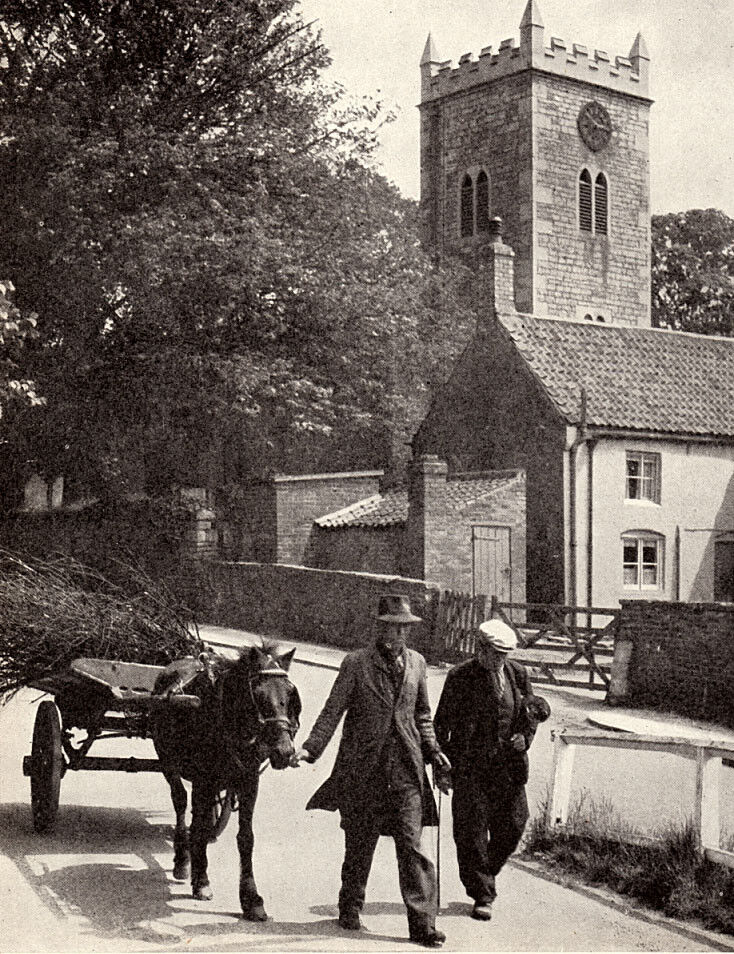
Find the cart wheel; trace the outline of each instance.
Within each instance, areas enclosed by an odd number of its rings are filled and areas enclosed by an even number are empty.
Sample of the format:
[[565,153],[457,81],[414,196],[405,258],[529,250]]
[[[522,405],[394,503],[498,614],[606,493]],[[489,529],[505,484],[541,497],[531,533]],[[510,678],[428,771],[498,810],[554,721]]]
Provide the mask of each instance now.
[[39,832],[46,832],[52,829],[55,823],[59,805],[60,785],[63,766],[60,719],[56,704],[52,701],[46,700],[39,704],[34,725],[31,758],[31,801],[34,827]]
[[229,821],[232,811],[236,809],[236,793],[232,790],[225,790],[219,792],[213,808],[213,817],[212,830],[210,838],[210,843],[215,842],[225,829]]

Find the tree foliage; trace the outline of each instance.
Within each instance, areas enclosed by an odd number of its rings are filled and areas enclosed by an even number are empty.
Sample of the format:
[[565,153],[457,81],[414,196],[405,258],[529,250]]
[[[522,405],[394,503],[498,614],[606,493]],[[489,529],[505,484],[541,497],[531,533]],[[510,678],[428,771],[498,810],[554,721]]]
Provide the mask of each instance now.
[[36,314],[22,315],[12,300],[14,288],[11,282],[0,280],[0,419],[6,407],[15,405],[36,406],[44,404],[43,398],[36,393],[34,382],[24,377],[21,369],[24,344],[36,336]]
[[654,326],[707,334],[734,336],[734,220],[719,210],[708,209],[654,216],[652,222],[652,318]]
[[301,20],[293,0],[58,0],[41,3],[7,2],[0,31],[0,58],[6,65],[0,89],[0,122],[7,135],[0,145],[0,213],[16,225],[0,255],[0,266],[22,290],[23,306],[38,312],[40,336],[32,368],[50,401],[45,413],[25,412],[12,421],[28,456],[56,460],[59,471],[73,464],[86,483],[132,487],[144,472],[159,484],[213,482],[277,468],[376,463],[408,437],[434,380],[446,373],[472,322],[471,302],[462,297],[466,276],[458,266],[448,276],[423,255],[416,240],[415,211],[372,167],[377,127],[387,119],[379,103],[349,101],[340,88],[323,84],[319,74],[329,60],[317,34]]

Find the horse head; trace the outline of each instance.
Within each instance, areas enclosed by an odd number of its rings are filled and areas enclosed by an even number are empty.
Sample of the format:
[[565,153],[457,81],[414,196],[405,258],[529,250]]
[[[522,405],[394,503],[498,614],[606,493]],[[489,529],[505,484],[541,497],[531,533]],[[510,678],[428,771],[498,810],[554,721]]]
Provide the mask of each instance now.
[[262,647],[254,646],[243,652],[241,662],[246,665],[249,695],[255,720],[255,733],[259,747],[274,769],[283,769],[288,766],[294,752],[293,739],[300,725],[301,702],[298,690],[287,676],[296,650],[278,654],[276,645],[264,642]]

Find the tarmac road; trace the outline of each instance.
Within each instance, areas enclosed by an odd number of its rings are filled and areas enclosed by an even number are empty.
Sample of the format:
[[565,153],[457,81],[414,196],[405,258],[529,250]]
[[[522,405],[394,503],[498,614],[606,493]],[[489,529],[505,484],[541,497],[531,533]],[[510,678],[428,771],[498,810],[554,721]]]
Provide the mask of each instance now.
[[[244,922],[238,917],[235,818],[210,853],[210,869],[215,898],[210,903],[193,902],[187,885],[172,881],[171,826],[173,815],[165,783],[158,775],[113,773],[68,773],[62,782],[61,807],[56,832],[42,837],[32,829],[29,804],[29,781],[22,776],[22,757],[29,752],[38,692],[24,691],[0,710],[0,952],[255,951],[420,951],[409,942],[391,840],[381,839],[375,858],[364,916],[368,930],[354,936],[339,929],[335,919],[343,840],[336,815],[303,811],[309,795],[328,774],[336,751],[336,738],[318,764],[277,773],[270,769],[263,774],[256,816],[256,874],[271,920],[262,926]],[[468,918],[470,907],[459,882],[450,830],[450,805],[443,798],[441,839],[442,905],[439,924],[448,936],[447,951],[677,951],[734,950],[734,939],[634,913],[576,886],[564,887],[539,876],[521,862],[510,863],[500,876],[493,922],[483,925]],[[331,685],[340,653],[300,645],[292,674],[303,697],[302,738],[307,733]],[[547,785],[551,754],[550,723],[544,724],[534,746],[530,797],[536,807]],[[589,707],[600,707],[586,695],[549,691],[554,723],[583,720]],[[152,755],[152,744],[139,739],[101,744],[93,754]],[[445,672],[431,668],[428,687],[435,706]],[[436,829],[427,832],[427,845],[435,858]]]

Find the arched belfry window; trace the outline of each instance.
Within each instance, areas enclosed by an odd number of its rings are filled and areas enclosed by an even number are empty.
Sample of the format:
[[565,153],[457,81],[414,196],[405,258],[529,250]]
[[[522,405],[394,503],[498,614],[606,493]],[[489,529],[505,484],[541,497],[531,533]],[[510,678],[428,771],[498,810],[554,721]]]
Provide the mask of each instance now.
[[463,179],[461,187],[460,210],[460,228],[462,237],[473,235],[474,218],[473,199],[473,185],[471,177],[467,174]]
[[596,177],[594,191],[594,229],[597,234],[602,234],[606,235],[608,231],[608,193],[607,180],[603,173],[599,173]]
[[486,172],[482,170],[478,173],[476,184],[476,232],[487,232],[489,228],[489,182]]
[[581,173],[579,179],[579,228],[583,231],[592,232],[592,186],[590,172],[585,168]]

